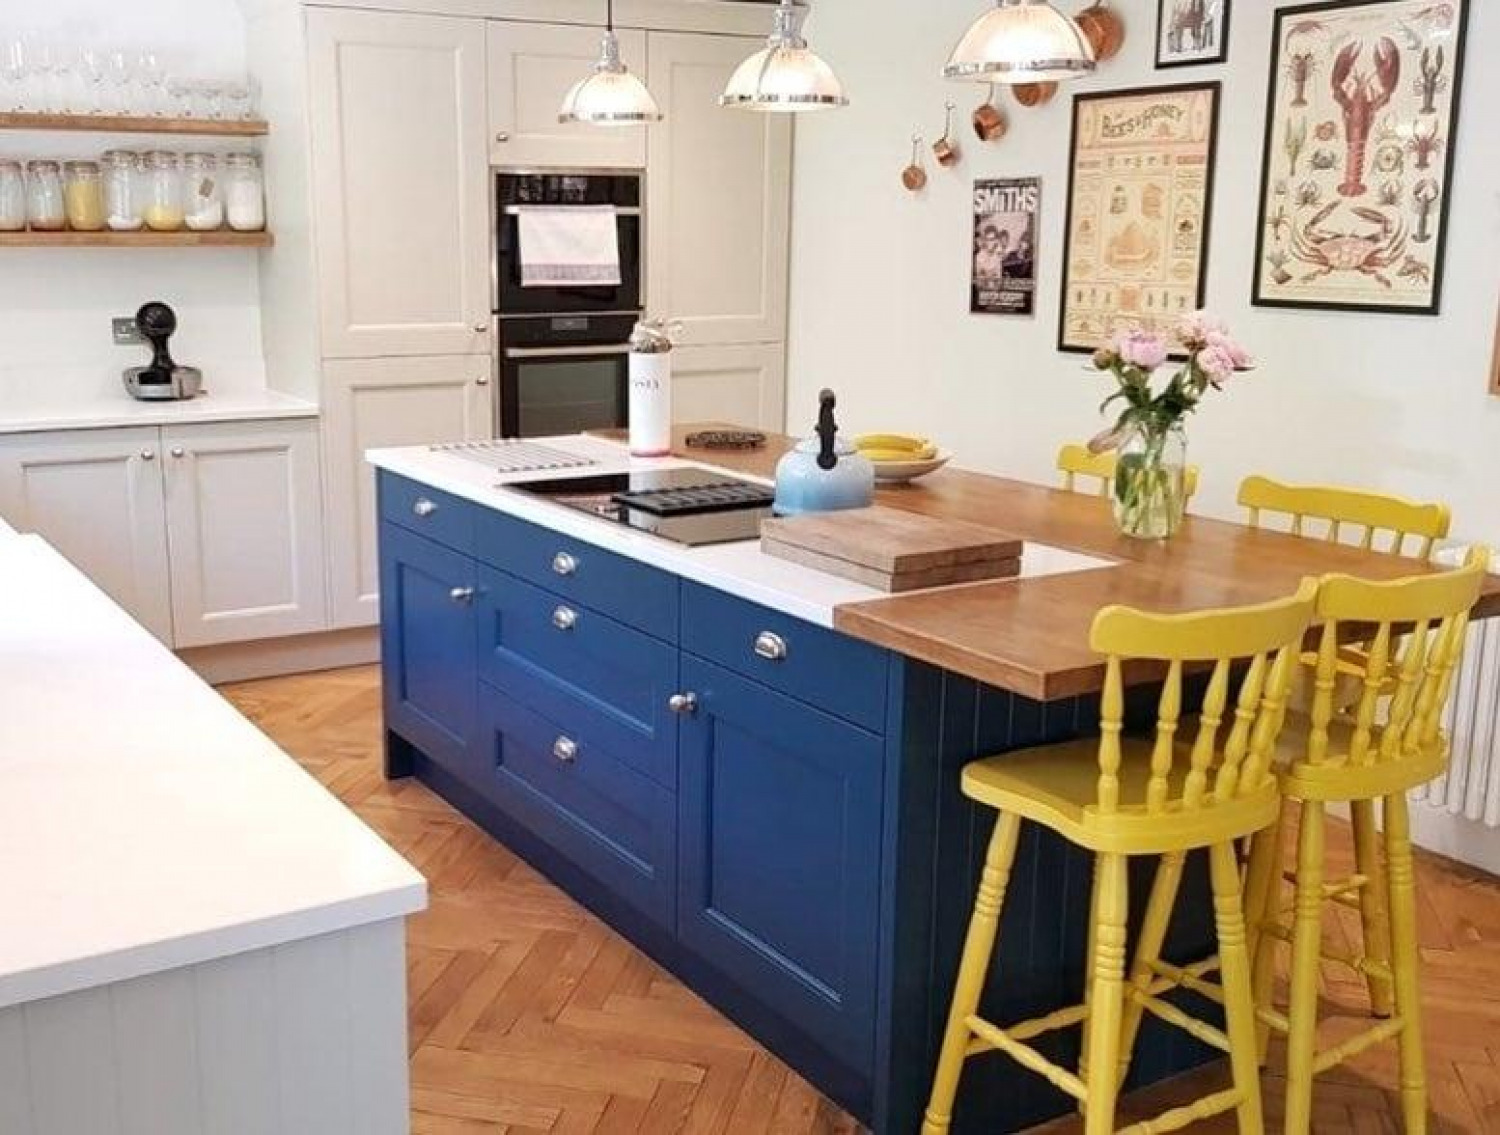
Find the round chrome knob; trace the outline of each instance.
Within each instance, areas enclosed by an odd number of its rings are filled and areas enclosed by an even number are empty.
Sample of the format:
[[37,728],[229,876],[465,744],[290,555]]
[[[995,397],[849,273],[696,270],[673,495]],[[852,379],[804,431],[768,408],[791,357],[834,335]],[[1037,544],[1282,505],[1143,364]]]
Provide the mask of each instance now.
[[552,749],[554,758],[563,763],[572,763],[576,761],[579,750],[577,742],[565,736],[559,736],[554,742]]
[[185,450],[181,447],[173,447],[170,452],[173,458],[182,459],[185,455]]
[[577,625],[578,617],[577,612],[567,606],[559,606],[553,612],[551,621],[554,627],[561,631],[570,631]]
[[156,455],[154,451],[147,449],[140,452],[140,456],[141,460],[148,462],[155,460]]
[[691,692],[673,694],[668,701],[669,710],[683,716],[695,714],[698,708],[698,698],[696,694]]
[[436,503],[426,498],[420,498],[413,504],[413,511],[416,516],[421,517],[428,517],[436,511],[438,507]]
[[455,587],[449,591],[449,596],[452,601],[459,604],[468,604],[472,602],[476,593],[474,587]]
[[783,660],[787,657],[788,649],[787,643],[781,636],[769,631],[759,633],[754,641],[753,648],[755,654],[762,659],[778,662]]
[[566,552],[559,552],[553,558],[551,566],[555,574],[562,576],[572,576],[577,572],[579,564],[575,557]]

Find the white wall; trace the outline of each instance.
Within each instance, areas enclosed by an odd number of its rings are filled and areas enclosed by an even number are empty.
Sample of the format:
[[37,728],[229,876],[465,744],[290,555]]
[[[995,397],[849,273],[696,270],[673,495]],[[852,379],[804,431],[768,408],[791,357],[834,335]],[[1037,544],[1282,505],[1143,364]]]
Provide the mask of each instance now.
[[[118,394],[121,368],[146,360],[142,347],[114,347],[110,337],[109,317],[132,314],[147,299],[164,299],[178,311],[181,330],[172,345],[178,361],[204,368],[206,387],[220,392],[264,384],[256,259],[253,251],[190,249],[9,249],[0,254],[0,416],[22,402],[52,406],[103,393]],[[128,6],[109,0],[49,0],[45,5],[14,2],[0,5],[0,41],[32,29],[59,43],[152,47],[162,53],[169,65],[195,75],[225,75],[244,70],[244,24],[236,0],[155,0]],[[80,134],[0,133],[0,156],[93,157],[109,147],[225,150],[193,138]]]
[[[966,122],[983,89],[944,81],[939,70],[958,35],[983,7],[981,0],[817,0],[808,36],[845,80],[854,104],[845,112],[804,118],[797,128],[788,424],[795,433],[812,424],[819,387],[835,387],[849,427],[931,434],[970,467],[1047,481],[1057,443],[1095,433],[1108,380],[1084,371],[1082,357],[1055,352],[1071,108],[1066,86],[1048,107],[1028,111],[1007,100],[1012,130],[997,146],[977,143]],[[1205,469],[1200,509],[1229,516],[1240,477],[1255,469],[1293,480],[1356,483],[1453,503],[1458,534],[1500,542],[1500,402],[1486,393],[1496,316],[1500,228],[1500,136],[1493,114],[1500,101],[1500,2],[1472,2],[1442,314],[1440,318],[1255,309],[1249,304],[1273,9],[1268,0],[1235,0],[1228,64],[1155,72],[1152,62],[1157,0],[1112,0],[1129,27],[1125,50],[1077,89],[1110,89],[1214,78],[1224,82],[1207,301],[1259,356],[1262,368],[1203,409],[1189,427],[1193,459]],[[970,197],[974,178],[1013,175],[1044,179],[1038,315],[1031,319],[968,315]],[[939,133],[945,98],[956,100],[964,119],[965,161],[951,173],[928,162],[931,185],[914,199],[899,184],[913,130]]]

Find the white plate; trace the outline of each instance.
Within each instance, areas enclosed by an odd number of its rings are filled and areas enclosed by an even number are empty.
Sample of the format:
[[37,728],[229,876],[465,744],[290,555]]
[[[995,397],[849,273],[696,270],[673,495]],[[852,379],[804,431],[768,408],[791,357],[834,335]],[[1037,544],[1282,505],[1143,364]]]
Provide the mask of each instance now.
[[901,461],[872,461],[877,481],[884,483],[907,483],[932,473],[946,465],[953,458],[950,453],[940,452],[936,457],[923,460]]

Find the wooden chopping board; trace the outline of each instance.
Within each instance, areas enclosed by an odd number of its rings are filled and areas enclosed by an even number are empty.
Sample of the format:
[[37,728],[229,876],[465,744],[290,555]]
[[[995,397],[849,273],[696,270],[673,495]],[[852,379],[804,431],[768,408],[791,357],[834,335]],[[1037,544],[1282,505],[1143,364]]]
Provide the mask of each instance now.
[[762,524],[762,549],[765,553],[891,592],[897,592],[1018,575],[1024,542],[1014,536],[971,523],[937,518],[897,509],[876,507],[768,520]]

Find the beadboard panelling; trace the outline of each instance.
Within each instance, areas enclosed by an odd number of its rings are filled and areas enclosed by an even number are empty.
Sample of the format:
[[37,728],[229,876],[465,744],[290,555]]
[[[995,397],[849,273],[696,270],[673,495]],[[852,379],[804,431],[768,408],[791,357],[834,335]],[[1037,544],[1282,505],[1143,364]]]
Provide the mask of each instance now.
[[401,1135],[408,1125],[403,920],[393,920],[0,1010],[0,1131],[7,1135],[281,1135],[306,1132],[321,1135]]

